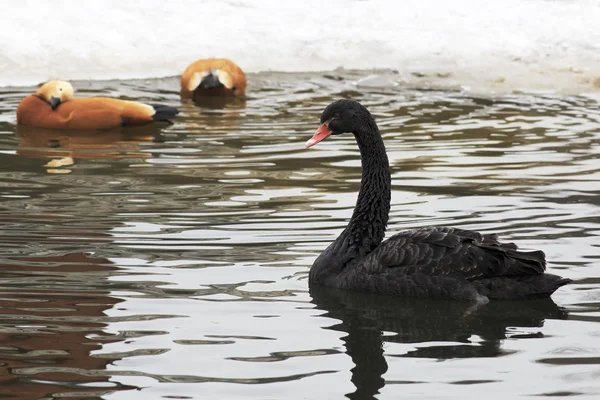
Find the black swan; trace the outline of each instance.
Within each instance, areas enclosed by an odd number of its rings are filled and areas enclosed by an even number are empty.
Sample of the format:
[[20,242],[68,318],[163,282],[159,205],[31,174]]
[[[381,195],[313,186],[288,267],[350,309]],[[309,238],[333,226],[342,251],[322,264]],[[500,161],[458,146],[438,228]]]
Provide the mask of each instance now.
[[468,300],[487,303],[489,299],[531,299],[548,297],[556,290],[572,280],[545,273],[545,254],[541,251],[523,252],[512,243],[500,243],[496,234],[481,234],[475,231],[448,227],[428,227],[400,232],[383,242],[390,208],[391,179],[385,146],[374,118],[364,106],[353,100],[338,100],[327,106],[320,117],[321,124],[312,138],[305,145],[311,147],[329,136],[350,132],[354,134],[361,154],[362,178],[356,206],[348,225],[336,240],[327,247],[314,262],[309,272],[309,284],[344,289],[404,297]]

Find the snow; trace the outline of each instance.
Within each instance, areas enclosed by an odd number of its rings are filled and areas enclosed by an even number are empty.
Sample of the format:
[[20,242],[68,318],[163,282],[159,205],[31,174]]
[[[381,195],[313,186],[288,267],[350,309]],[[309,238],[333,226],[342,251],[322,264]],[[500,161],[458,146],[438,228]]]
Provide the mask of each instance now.
[[0,35],[0,86],[32,85],[51,79],[86,80],[146,78],[180,75],[188,64],[197,59],[216,56],[231,58],[247,72],[271,71],[329,71],[339,67],[350,69],[390,68],[398,71],[399,80],[418,86],[443,86],[449,83],[491,91],[519,89],[582,92],[600,90],[600,1],[518,0],[487,1],[475,0],[424,0],[417,2],[377,0],[313,0],[291,1],[251,0],[224,1],[210,0],[134,1],[112,0],[95,1],[87,0],[21,0],[4,6]]

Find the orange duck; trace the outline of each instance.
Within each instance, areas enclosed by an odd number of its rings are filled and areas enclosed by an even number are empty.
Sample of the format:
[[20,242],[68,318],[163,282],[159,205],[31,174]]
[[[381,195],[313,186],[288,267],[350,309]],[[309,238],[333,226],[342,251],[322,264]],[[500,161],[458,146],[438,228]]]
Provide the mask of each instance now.
[[17,124],[41,128],[71,130],[105,130],[119,128],[125,126],[140,126],[159,121],[168,121],[178,114],[178,110],[173,107],[162,105],[151,105],[132,101],[101,97],[74,98],[74,89],[69,82],[53,80],[46,83],[38,89],[36,93],[23,99],[17,108]]
[[209,97],[245,97],[246,78],[244,73],[238,65],[227,59],[219,59],[211,58],[199,60],[193,63],[186,68],[181,78],[181,95],[186,98]]

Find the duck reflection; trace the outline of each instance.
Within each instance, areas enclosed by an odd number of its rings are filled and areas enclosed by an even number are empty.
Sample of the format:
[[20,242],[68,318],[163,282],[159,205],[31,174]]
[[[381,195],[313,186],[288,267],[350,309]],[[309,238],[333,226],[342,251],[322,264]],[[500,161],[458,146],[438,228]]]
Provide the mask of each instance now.
[[149,153],[141,151],[144,144],[160,141],[161,129],[153,126],[103,131],[88,132],[84,131],[65,131],[17,125],[16,132],[19,141],[17,150],[17,154],[29,157],[41,158],[47,160],[44,165],[50,173],[60,173],[71,172],[67,169],[58,169],[62,167],[67,167],[74,164],[77,159],[105,158],[139,158],[143,159],[151,157]]
[[[427,346],[421,347],[400,356],[442,359],[477,357],[495,357],[504,354],[500,341],[507,338],[507,327],[542,327],[545,319],[566,319],[567,313],[558,307],[551,299],[517,302],[494,302],[478,307],[468,302],[403,299],[312,286],[310,290],[313,304],[326,312],[323,316],[338,319],[343,322],[327,328],[347,333],[344,339],[346,351],[355,365],[351,379],[357,390],[346,396],[352,399],[369,399],[374,397],[385,384],[384,375],[388,368],[383,349],[384,342],[408,343],[439,342],[460,343],[455,345]],[[472,345],[472,335],[478,336],[477,345]],[[382,338],[382,331],[394,333]]]
[[246,104],[245,98],[225,97],[205,97],[207,98],[189,99],[182,99],[181,112],[187,117],[181,119],[180,123],[187,133],[199,132],[219,135],[219,138],[226,135],[239,130],[242,123],[241,117],[244,115]]
[[219,109],[232,111],[235,110],[243,110],[246,106],[246,97],[216,97],[218,96],[210,97],[200,97],[202,96],[191,99],[182,98],[181,101],[183,105],[193,105],[199,107],[208,109],[219,110]]

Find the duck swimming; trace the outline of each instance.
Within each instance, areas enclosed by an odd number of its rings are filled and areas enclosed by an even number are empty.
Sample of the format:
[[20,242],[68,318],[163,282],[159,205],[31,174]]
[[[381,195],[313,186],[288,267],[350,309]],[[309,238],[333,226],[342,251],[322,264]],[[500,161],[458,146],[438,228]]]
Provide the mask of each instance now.
[[167,123],[178,114],[178,110],[174,107],[164,105],[148,104],[133,101],[102,97],[75,98],[73,86],[67,81],[52,80],[46,83],[37,90],[35,94],[25,97],[20,103],[16,110],[18,124],[40,128],[71,130],[102,130],[113,129],[128,126],[140,126],[162,121]]

